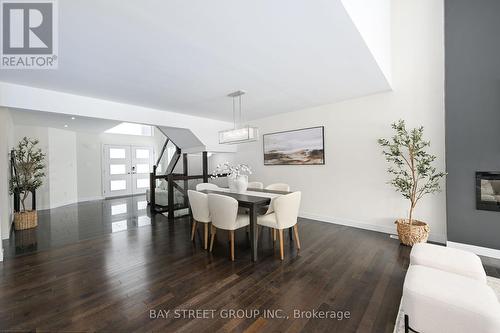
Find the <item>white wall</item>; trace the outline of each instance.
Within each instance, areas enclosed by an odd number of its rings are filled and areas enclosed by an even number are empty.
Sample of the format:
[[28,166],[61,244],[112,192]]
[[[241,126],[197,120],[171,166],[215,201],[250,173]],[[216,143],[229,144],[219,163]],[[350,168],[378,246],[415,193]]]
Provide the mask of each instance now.
[[[325,125],[325,140],[326,166],[263,166],[262,141],[239,145],[236,161],[249,163],[256,171],[250,180],[259,180],[267,184],[274,182],[285,182],[290,184],[293,190],[303,191],[301,215],[319,220],[354,225],[387,232],[395,232],[394,222],[396,218],[407,216],[408,203],[386,183],[389,179],[386,163],[377,144],[377,138],[391,136],[390,123],[401,118],[406,120],[409,126],[424,125],[426,135],[431,141],[431,151],[438,155],[437,168],[444,170],[445,137],[444,124],[444,81],[443,0],[392,0],[392,78],[394,91],[271,117],[254,122],[261,129],[261,134],[321,125]],[[431,238],[442,242],[446,240],[445,196],[444,192],[421,200],[417,208],[416,217],[431,224]]]
[[[161,141],[152,137],[99,133],[81,132],[44,127],[15,125],[14,132],[16,142],[26,136],[39,139],[39,145],[43,152],[47,154],[46,161],[46,178],[43,185],[37,191],[37,209],[49,209],[77,202],[102,199],[102,173],[101,169],[102,157],[102,145],[107,144],[142,146],[152,146],[156,154]],[[27,198],[26,204],[31,207],[31,199]]]
[[[10,228],[12,220],[13,204],[12,198],[9,193],[10,164],[9,155],[10,150],[13,146],[14,142],[13,131],[13,122],[9,110],[5,108],[0,108],[0,231],[1,239],[5,239],[9,237]],[[3,250],[0,242],[0,261],[3,260]]]
[[[112,134],[99,134],[83,132],[76,132],[76,150],[78,169],[78,201],[83,201],[94,200],[102,198],[102,146],[106,144],[119,145],[146,146],[154,147],[155,155],[155,159],[158,152],[161,140],[158,140],[152,137]],[[154,134],[158,134],[156,130]]]
[[102,144],[98,135],[92,133],[78,132],[76,134],[76,154],[78,175],[77,180],[77,192],[79,201],[85,201],[96,200],[102,198],[101,181],[102,181],[101,170],[102,157],[101,146]]
[[49,137],[48,178],[50,185],[50,208],[57,207],[77,202],[78,200],[77,180],[78,174],[77,169],[76,140],[76,133],[72,131],[50,128],[48,130]]
[[[74,132],[60,129],[45,127],[18,125],[14,125],[14,131],[15,143],[19,142],[25,136],[30,138],[39,140],[38,146],[46,154],[45,163],[46,166],[45,171],[46,176],[41,187],[36,191],[37,201],[37,209],[48,209],[72,203],[77,201],[77,163],[75,147],[76,145],[76,136]],[[31,207],[31,196],[26,201],[27,207]]]

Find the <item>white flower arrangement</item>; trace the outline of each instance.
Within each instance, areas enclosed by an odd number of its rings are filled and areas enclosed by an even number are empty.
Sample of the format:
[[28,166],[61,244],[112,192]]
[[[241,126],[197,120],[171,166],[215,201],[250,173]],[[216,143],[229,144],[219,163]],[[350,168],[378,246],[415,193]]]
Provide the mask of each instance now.
[[217,178],[221,175],[227,175],[227,176],[232,178],[236,178],[242,175],[251,175],[252,173],[252,169],[246,164],[241,164],[233,165],[228,162],[224,162],[226,163],[219,164],[213,172],[211,178]]

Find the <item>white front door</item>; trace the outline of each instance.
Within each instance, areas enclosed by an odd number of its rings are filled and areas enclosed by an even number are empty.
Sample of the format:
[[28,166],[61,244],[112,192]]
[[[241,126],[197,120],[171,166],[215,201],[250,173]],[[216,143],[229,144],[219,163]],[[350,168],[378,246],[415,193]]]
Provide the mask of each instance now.
[[132,181],[132,190],[133,194],[141,193],[145,193],[150,186],[149,182],[150,182],[149,176],[152,171],[153,159],[153,149],[149,147],[143,147],[131,146],[131,157],[132,165],[131,163]]
[[106,197],[120,196],[144,193],[149,186],[149,173],[151,172],[153,161],[153,149],[150,147],[141,147],[121,145],[103,145],[103,164],[102,168],[103,176],[103,195]]

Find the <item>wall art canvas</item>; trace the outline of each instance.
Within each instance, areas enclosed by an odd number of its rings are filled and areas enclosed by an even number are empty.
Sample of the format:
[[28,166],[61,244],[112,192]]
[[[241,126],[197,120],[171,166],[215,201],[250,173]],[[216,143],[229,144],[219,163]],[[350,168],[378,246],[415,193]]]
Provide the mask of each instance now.
[[320,165],[325,164],[324,147],[324,126],[317,127],[266,134],[263,137],[264,153],[264,165]]

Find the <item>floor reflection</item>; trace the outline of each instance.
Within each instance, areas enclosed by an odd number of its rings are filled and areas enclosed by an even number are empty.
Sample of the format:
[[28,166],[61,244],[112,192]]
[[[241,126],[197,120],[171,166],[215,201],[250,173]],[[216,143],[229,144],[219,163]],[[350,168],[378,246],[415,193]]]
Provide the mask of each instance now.
[[12,231],[9,239],[3,241],[4,257],[13,257],[76,242],[80,240],[93,238],[105,234],[125,231],[131,229],[150,226],[151,220],[144,195],[133,196],[79,203],[48,210],[38,211],[38,227],[33,229],[18,231]]

